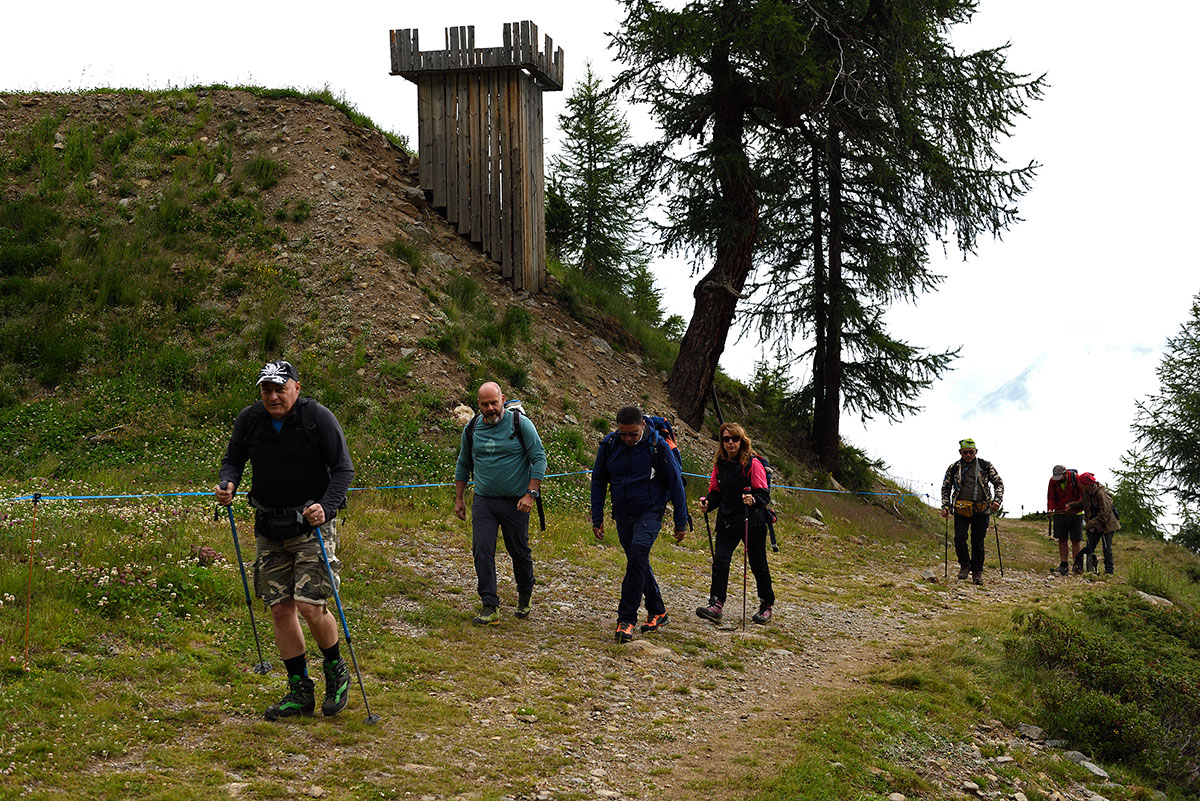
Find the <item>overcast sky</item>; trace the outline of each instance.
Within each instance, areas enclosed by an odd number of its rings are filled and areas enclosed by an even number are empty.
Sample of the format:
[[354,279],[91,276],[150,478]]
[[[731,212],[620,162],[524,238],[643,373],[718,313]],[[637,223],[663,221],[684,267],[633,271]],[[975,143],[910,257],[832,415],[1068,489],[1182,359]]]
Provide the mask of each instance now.
[[[1179,329],[1200,286],[1196,255],[1184,236],[1198,218],[1194,187],[1200,185],[1191,123],[1197,98],[1194,33],[1200,20],[1200,4],[1151,0],[1136,7],[1063,0],[982,0],[975,21],[954,35],[961,47],[973,49],[1011,43],[1008,62],[1016,71],[1048,75],[1049,88],[1001,151],[1013,165],[1035,159],[1043,165],[1016,226],[1000,242],[984,241],[975,257],[934,258],[946,280],[938,291],[887,315],[894,334],[932,350],[963,346],[955,371],[920,398],[925,411],[900,423],[843,421],[843,434],[923,492],[936,493],[960,437],[972,436],[1006,481],[1009,512],[1043,510],[1050,467],[1058,461],[1108,480],[1130,442],[1134,402],[1157,388],[1154,373],[1164,340]],[[416,87],[389,74],[388,30],[418,27],[423,49],[441,48],[445,26],[475,24],[477,46],[499,46],[504,22],[530,18],[566,52],[568,90],[587,59],[605,79],[615,73],[605,33],[616,29],[622,16],[616,0],[571,3],[560,0],[404,2],[286,3],[210,1],[197,5],[66,1],[49,8],[25,2],[6,7],[0,61],[0,90],[67,90],[102,86],[158,88],[220,82],[317,88],[327,85],[385,128],[416,140]],[[655,265],[671,311],[690,317],[692,282],[687,265],[662,259]],[[728,347],[723,367],[736,377],[747,378],[759,348],[746,341]],[[556,151],[564,93],[546,94],[546,150]],[[629,110],[637,139],[653,136],[643,111]]]

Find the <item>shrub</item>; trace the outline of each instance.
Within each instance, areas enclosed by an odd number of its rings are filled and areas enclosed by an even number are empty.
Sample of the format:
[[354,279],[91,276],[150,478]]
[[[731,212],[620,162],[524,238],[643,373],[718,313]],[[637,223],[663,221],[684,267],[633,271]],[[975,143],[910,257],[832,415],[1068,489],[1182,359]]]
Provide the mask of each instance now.
[[286,171],[285,165],[261,155],[250,160],[246,165],[243,172],[246,177],[254,182],[260,190],[267,190],[275,186]]
[[398,236],[388,242],[385,246],[385,251],[394,257],[408,264],[414,274],[425,264],[425,253],[420,247]]

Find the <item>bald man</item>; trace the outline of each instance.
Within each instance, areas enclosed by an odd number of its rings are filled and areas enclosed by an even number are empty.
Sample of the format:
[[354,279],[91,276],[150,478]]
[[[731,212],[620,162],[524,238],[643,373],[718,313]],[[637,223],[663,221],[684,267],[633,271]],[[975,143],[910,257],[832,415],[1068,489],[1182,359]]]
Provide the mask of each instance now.
[[504,544],[512,560],[518,595],[515,617],[522,620],[530,615],[534,570],[528,535],[530,511],[539,495],[547,464],[544,448],[535,427],[520,410],[506,408],[501,386],[494,382],[486,382],[479,388],[477,397],[479,412],[464,429],[455,474],[456,497],[455,513],[462,520],[466,519],[465,492],[469,478],[474,474],[474,492],[471,509],[472,544],[478,591],[483,609],[472,621],[477,625],[497,625],[500,621],[495,559],[498,531],[503,533]]

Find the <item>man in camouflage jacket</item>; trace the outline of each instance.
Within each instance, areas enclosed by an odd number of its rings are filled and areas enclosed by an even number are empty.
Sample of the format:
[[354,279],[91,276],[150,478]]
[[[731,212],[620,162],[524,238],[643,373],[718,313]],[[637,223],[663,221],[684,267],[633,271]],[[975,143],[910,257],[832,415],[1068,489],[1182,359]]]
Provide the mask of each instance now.
[[[970,575],[974,584],[982,584],[982,573],[985,554],[985,540],[991,512],[999,509],[1003,499],[1004,485],[994,466],[986,460],[977,458],[977,450],[974,439],[960,440],[960,459],[949,466],[943,479],[941,516],[946,519],[953,510],[955,523],[955,549],[960,567],[958,577],[961,581]],[[968,533],[970,533],[970,550],[967,546]]]

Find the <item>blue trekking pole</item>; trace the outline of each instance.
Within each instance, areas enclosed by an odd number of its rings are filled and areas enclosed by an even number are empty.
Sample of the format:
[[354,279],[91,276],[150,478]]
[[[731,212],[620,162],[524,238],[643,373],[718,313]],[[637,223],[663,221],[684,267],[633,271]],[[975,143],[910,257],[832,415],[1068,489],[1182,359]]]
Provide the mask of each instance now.
[[[253,605],[249,591],[247,577],[243,561],[234,517],[231,505],[226,507],[231,528],[232,537],[242,579],[245,597],[248,609],[260,662],[252,670],[259,674],[267,674],[271,669],[271,665],[264,660],[253,610]],[[227,487],[228,482],[220,482],[222,490]]]
[[[380,716],[371,713],[357,661],[346,619],[343,610],[337,588],[337,581],[332,571],[320,527],[316,526],[314,530],[320,547],[321,554],[329,576],[337,608],[358,681],[367,713],[365,723],[373,725],[380,720]],[[311,501],[305,508],[313,503]]]

